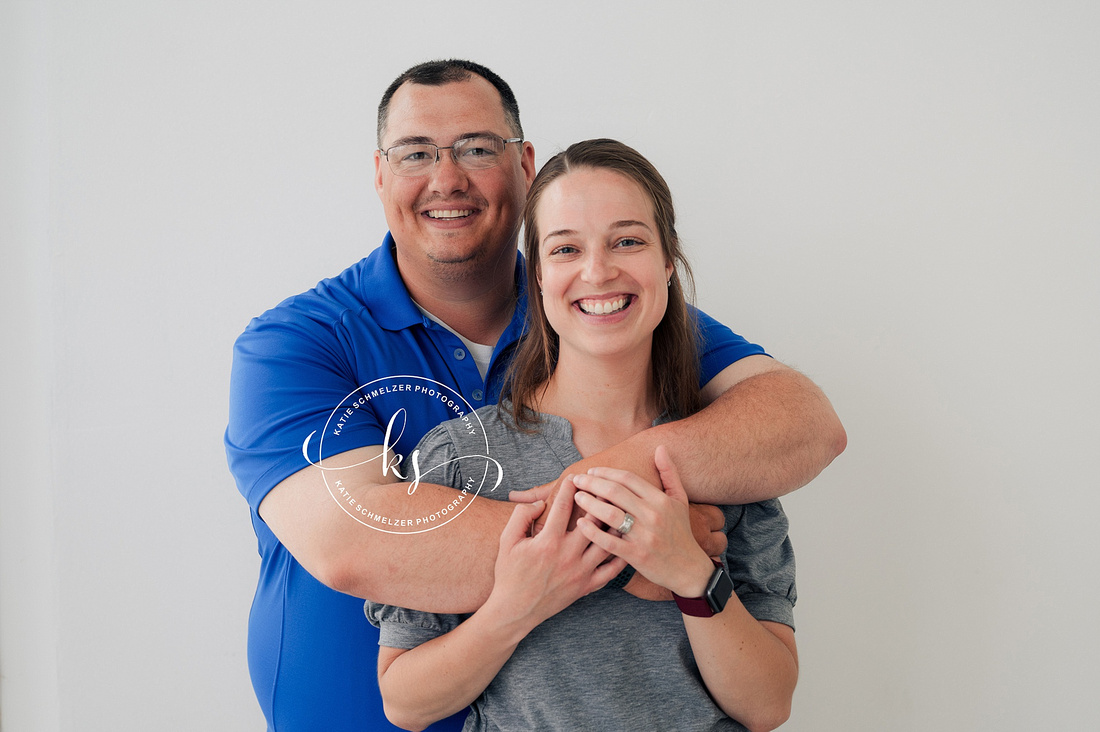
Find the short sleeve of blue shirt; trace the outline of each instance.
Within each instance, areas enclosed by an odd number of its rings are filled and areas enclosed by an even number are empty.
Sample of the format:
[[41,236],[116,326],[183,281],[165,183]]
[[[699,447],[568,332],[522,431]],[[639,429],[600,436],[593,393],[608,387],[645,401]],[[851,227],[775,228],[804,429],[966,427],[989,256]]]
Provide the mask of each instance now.
[[[271,488],[307,465],[302,449],[309,437],[324,429],[338,406],[346,401],[357,386],[353,360],[349,355],[338,301],[324,298],[315,290],[284,302],[253,321],[235,344],[231,383],[230,422],[224,438],[230,467],[251,507],[255,510]],[[382,442],[380,426],[362,418],[351,425],[341,446],[346,450]],[[319,459],[316,448],[320,441],[315,439],[312,463]]]
[[762,347],[748,341],[705,313],[696,309],[692,309],[697,316],[700,339],[700,388],[704,386],[728,366],[748,356],[757,355],[767,355]]

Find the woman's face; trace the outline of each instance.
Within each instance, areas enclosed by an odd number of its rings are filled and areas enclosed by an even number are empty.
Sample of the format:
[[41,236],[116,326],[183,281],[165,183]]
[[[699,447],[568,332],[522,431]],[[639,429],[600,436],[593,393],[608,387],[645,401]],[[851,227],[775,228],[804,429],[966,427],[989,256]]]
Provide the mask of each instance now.
[[539,280],[547,319],[560,339],[559,358],[567,358],[570,352],[601,356],[649,358],[653,331],[664,316],[668,295],[667,281],[674,269],[664,253],[650,199],[636,182],[621,174],[605,169],[582,168],[561,176],[544,190],[535,215],[539,240]]

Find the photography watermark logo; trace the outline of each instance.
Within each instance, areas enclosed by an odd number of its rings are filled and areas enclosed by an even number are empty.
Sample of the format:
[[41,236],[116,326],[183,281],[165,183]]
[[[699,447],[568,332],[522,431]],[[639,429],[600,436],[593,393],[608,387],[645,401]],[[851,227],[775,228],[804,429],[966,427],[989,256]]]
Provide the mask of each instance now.
[[[502,467],[490,456],[486,432],[474,408],[454,388],[425,377],[404,375],[377,379],[359,387],[345,398],[330,414],[319,438],[314,431],[304,441],[302,448],[306,461],[320,469],[329,494],[346,514],[368,528],[389,533],[422,533],[444,526],[459,517],[483,490],[495,490],[503,480]],[[393,449],[401,440],[411,412],[418,409],[438,413],[442,407],[458,428],[450,430],[456,456],[437,464],[427,465],[417,449],[405,457]],[[389,414],[382,445],[362,460],[349,464],[338,458],[347,451],[345,434],[354,432],[359,422],[378,419],[379,410],[367,407],[381,398],[389,405],[402,404]],[[408,484],[406,492],[408,500],[394,506],[391,492],[387,508],[380,507],[384,501],[370,500],[356,489],[379,474],[389,481]],[[418,491],[423,483],[451,485],[446,475],[461,475],[461,485],[439,496],[435,491]],[[316,438],[317,461],[311,460],[309,451]]]

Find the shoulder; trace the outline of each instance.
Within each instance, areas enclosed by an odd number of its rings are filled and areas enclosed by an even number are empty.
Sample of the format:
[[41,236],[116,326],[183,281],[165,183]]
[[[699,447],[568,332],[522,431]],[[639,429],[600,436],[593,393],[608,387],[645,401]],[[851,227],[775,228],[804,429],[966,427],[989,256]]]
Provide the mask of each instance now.
[[415,458],[420,474],[431,482],[452,487],[460,486],[463,480],[462,463],[464,459],[488,455],[487,445],[495,444],[500,424],[496,416],[496,405],[489,405],[454,419],[443,422],[430,429],[420,440],[415,449],[404,461],[408,463]]
[[[507,410],[488,405],[460,418],[443,423],[426,434],[419,446],[421,465],[435,466],[449,461],[456,466],[466,462],[477,467],[472,473],[484,474],[486,457],[498,468],[509,490],[527,489],[557,479],[566,467],[581,459],[571,439],[571,427],[567,420],[551,415],[543,415],[537,432],[523,432],[516,429]],[[462,467],[455,467],[453,475],[447,474],[453,481],[462,474]],[[506,499],[506,495],[489,492],[490,497]]]
[[286,298],[251,321],[245,331],[245,335],[279,325],[317,325],[330,326],[340,321],[346,312],[359,310],[366,306],[368,293],[373,282],[377,279],[375,259],[380,250],[376,250],[372,255],[353,264],[337,275],[322,280],[309,290]]
[[314,287],[302,293],[289,297],[251,320],[236,342],[235,347],[239,353],[256,355],[272,348],[279,348],[282,342],[305,342],[330,336],[349,310],[361,309],[364,305],[359,290],[354,287],[358,279],[357,272],[363,268],[366,260],[361,260],[336,277],[323,280]]
[[333,277],[325,279],[309,290],[287,298],[251,321],[234,344],[234,361],[245,366],[258,360],[275,370],[283,363],[297,368],[301,365],[319,364],[323,369],[335,369],[345,376],[359,365],[359,358],[398,360],[404,356],[406,340],[405,329],[423,322],[400,277],[390,246],[392,239],[387,235],[385,242],[368,256]]
[[726,368],[749,356],[768,355],[761,346],[750,342],[704,312],[692,307],[689,311],[697,318],[700,361],[700,386],[705,385]]

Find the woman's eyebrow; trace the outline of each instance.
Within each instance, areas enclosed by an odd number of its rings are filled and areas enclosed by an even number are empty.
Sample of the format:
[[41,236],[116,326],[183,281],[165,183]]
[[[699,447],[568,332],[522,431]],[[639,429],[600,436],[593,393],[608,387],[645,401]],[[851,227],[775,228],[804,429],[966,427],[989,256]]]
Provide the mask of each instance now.
[[639,226],[644,228],[649,231],[652,231],[651,227],[644,222],[635,220],[621,220],[614,223],[610,228],[616,229],[619,228],[626,228],[634,226]]
[[548,233],[543,239],[544,241],[556,236],[572,236],[577,234],[576,230],[568,229],[561,229]]
[[[612,229],[617,229],[628,228],[638,226],[652,232],[652,228],[644,222],[636,220],[621,220],[613,223],[607,228]],[[555,236],[572,236],[577,235],[578,231],[571,229],[559,229],[546,234],[543,238],[543,242]]]

